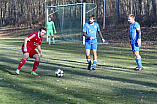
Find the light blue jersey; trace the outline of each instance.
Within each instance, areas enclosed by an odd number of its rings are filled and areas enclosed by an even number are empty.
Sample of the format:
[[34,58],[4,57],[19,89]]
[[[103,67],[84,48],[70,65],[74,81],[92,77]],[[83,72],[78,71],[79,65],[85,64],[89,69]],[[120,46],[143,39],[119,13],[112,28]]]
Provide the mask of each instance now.
[[131,24],[130,27],[130,32],[131,40],[131,44],[133,44],[138,43],[138,39],[139,33],[136,31],[140,29],[140,27],[139,23],[135,22]]
[[[139,23],[135,22],[131,24],[130,27],[131,43],[132,49],[133,52],[138,51],[140,51],[140,45],[138,45],[139,32],[138,34],[137,30],[140,30],[140,26]],[[135,57],[136,62],[138,67],[142,68],[140,67],[142,67],[141,58],[142,57],[137,58]]]
[[[86,32],[88,36],[93,37],[94,37],[95,40],[96,38],[96,32],[99,31],[100,31],[100,29],[98,23],[94,22],[94,24],[92,25],[88,22],[86,23],[85,23],[83,28],[83,32]],[[85,39],[88,40],[90,39],[86,37]]]
[[88,36],[93,37],[95,38],[91,40],[90,39],[86,37],[85,40],[85,49],[90,49],[91,50],[92,49],[97,50],[97,41],[96,32],[99,31],[100,31],[100,29],[98,23],[94,22],[94,24],[92,25],[88,22],[86,23],[85,23],[83,28],[83,32],[86,32]]

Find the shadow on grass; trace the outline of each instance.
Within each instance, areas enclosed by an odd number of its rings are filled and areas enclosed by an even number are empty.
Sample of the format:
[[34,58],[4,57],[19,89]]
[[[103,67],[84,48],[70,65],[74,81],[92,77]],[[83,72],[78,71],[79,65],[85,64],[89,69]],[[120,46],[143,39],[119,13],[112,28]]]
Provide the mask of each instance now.
[[12,70],[14,70],[14,68],[7,65],[1,65],[0,63],[0,70],[2,70],[2,71],[11,75],[15,75],[15,73],[12,73]]
[[[142,90],[135,90],[127,88],[125,89],[119,89],[118,87],[114,87],[112,88],[116,90],[114,94],[105,93],[107,92],[105,91],[101,91],[101,94],[99,90],[99,89],[94,90],[87,89],[91,91],[86,92],[88,93],[83,93],[87,91],[85,88],[85,90],[78,86],[79,87],[73,87],[73,89],[64,90],[64,86],[58,86],[57,84],[49,83],[38,81],[38,77],[36,77],[26,74],[21,75],[23,76],[16,76],[20,78],[23,77],[30,80],[30,78],[33,78],[33,81],[27,82],[19,80],[13,79],[9,80],[6,75],[5,81],[4,85],[1,86],[5,87],[6,85],[5,83],[9,83],[11,85],[15,85],[18,87],[9,87],[17,91],[16,95],[15,97],[18,99],[22,99],[21,102],[25,102],[32,103],[32,102],[39,103],[47,102],[48,103],[64,103],[62,102],[71,103],[75,103],[78,99],[83,100],[82,102],[99,103],[109,103],[113,102],[114,103],[118,102],[122,103],[126,102],[126,103],[130,102],[134,102],[138,103],[142,102],[140,100],[141,96],[138,96],[140,91]],[[117,81],[127,83],[125,82],[129,83],[147,86],[152,87],[156,87],[157,85],[156,83],[147,82],[143,81],[139,81],[125,78],[121,78],[114,76],[106,76],[98,75],[97,73],[93,72],[84,73],[86,72],[84,71],[75,70],[74,72],[73,72],[70,67],[72,67],[68,65],[63,65],[63,67],[67,67],[65,69],[66,73],[75,74],[80,76],[97,77],[95,78],[105,79],[113,81]],[[22,86],[25,84],[29,86],[33,85],[37,86],[41,86],[41,88],[47,86],[45,87],[50,87],[51,85],[50,91],[43,91],[35,88],[30,88],[26,86]],[[13,75],[11,71],[14,69],[9,66],[4,65],[0,65],[2,68],[1,70],[10,74]],[[120,69],[129,69],[125,67],[114,66],[114,67],[107,65],[102,65],[102,67],[106,67],[106,69],[111,70],[115,70],[113,69],[111,68],[118,68],[116,70],[125,71]],[[96,93],[105,95],[105,96],[101,98],[105,100],[101,101],[100,101],[96,98],[98,95],[93,93]],[[75,61],[63,60],[61,61],[66,61],[69,63],[78,63]],[[143,92],[145,96],[149,94],[145,91],[142,91],[142,94]],[[45,77],[48,76],[43,74],[45,73],[41,73],[41,77]],[[53,63],[46,62],[42,62],[40,63],[47,64],[51,64]],[[65,79],[74,80],[79,81],[79,80],[68,78],[65,77]],[[15,62],[16,64],[15,60],[13,60],[7,59],[11,61],[9,62]],[[75,99],[69,99],[67,98],[72,97],[77,98]],[[60,67],[62,65],[60,64],[55,64],[57,63],[54,64]],[[50,77],[54,77],[54,75],[47,75]],[[151,94],[155,94],[155,92],[151,92]],[[148,103],[152,101],[148,99]],[[80,91],[79,93],[75,92],[79,90]],[[95,84],[100,84],[97,82],[95,82]],[[18,92],[22,92],[22,94],[18,93]],[[10,96],[14,96],[13,95],[10,94]],[[62,95],[57,95],[59,94],[64,94]],[[55,93],[54,90],[57,90]],[[46,67],[44,66],[40,65],[43,67]],[[91,83],[93,82],[89,82],[87,83]],[[32,61],[33,63],[33,60],[29,60]],[[130,94],[130,95],[128,94],[129,92]],[[25,96],[28,95],[30,96]],[[33,95],[33,99],[32,97]],[[115,97],[116,95],[116,99]]]
[[[89,73],[82,72],[75,70],[75,74],[78,75],[83,76],[94,77],[102,79],[106,79],[116,81],[122,82],[126,82],[140,85],[153,87],[157,87],[157,83],[153,83],[149,82],[141,81],[123,78],[118,77],[120,76],[115,76],[109,75],[105,76],[99,75],[94,72],[87,72]],[[69,71],[71,70],[66,70],[66,73],[73,73],[74,75],[74,72]],[[128,74],[128,78],[130,77]],[[136,77],[138,78],[138,74]],[[145,78],[145,76],[142,77]]]

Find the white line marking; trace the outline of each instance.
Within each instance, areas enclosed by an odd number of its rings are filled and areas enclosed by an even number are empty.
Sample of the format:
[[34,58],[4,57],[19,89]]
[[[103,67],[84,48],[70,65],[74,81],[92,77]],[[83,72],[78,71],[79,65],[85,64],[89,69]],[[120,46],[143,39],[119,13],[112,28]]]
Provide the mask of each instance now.
[[21,51],[22,50],[10,48],[4,47],[0,47],[0,48],[5,49],[13,50],[17,51]]

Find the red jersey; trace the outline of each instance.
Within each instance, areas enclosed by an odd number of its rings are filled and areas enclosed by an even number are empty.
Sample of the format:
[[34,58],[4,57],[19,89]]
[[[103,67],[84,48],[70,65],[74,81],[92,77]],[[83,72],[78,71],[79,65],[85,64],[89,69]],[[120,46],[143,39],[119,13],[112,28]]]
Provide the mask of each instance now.
[[[34,32],[32,33],[27,37],[29,40],[27,43],[27,48],[35,49],[38,45],[42,45],[41,44],[43,37],[39,37],[39,33],[38,32]],[[23,48],[24,46],[24,42],[22,46]]]

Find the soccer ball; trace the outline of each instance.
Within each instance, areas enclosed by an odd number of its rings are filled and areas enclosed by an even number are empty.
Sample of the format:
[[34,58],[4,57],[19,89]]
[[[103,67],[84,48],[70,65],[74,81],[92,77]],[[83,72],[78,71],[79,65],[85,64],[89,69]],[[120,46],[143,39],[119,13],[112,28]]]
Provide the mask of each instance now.
[[64,75],[64,74],[63,70],[59,69],[58,69],[55,71],[55,75],[58,77],[63,77]]

